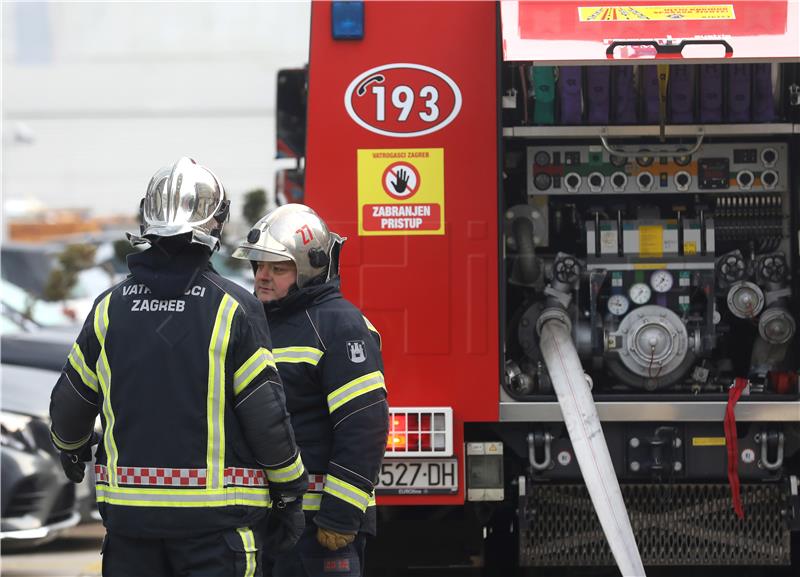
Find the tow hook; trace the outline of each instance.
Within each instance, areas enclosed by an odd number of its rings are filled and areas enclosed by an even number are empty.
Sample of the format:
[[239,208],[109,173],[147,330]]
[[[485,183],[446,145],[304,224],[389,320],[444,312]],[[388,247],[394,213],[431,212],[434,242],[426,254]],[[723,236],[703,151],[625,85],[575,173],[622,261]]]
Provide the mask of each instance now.
[[[553,463],[551,453],[551,445],[553,438],[549,432],[537,432],[535,433],[529,433],[527,437],[529,461],[532,468],[536,471],[544,471],[552,467]],[[543,457],[540,461],[537,457],[539,453]]]
[[[759,466],[769,471],[774,471],[781,468],[783,464],[784,448],[784,433],[773,430],[764,430],[760,433],[755,435],[755,443],[760,443],[761,447]],[[775,455],[774,459],[770,459],[770,455]]]
[[[658,477],[665,474],[669,475],[682,470],[682,463],[679,458],[681,441],[676,428],[663,426],[656,429],[653,436],[642,440],[649,450],[649,462],[640,464],[640,472],[649,471],[651,475]],[[634,447],[633,438],[630,445]]]

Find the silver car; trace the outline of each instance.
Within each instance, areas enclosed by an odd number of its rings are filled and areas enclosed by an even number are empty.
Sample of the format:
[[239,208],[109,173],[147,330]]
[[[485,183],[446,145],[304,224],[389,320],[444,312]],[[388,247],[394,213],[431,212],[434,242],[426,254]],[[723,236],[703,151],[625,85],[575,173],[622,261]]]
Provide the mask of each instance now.
[[50,391],[57,380],[78,328],[62,331],[39,331],[28,333],[6,334],[2,335],[2,366],[0,374],[2,381],[2,410],[0,414],[0,469],[2,492],[0,535],[4,548],[37,545],[55,538],[58,534],[95,514],[93,476],[89,473],[81,484],[76,485],[67,480],[60,466],[57,451],[50,440],[48,414]]

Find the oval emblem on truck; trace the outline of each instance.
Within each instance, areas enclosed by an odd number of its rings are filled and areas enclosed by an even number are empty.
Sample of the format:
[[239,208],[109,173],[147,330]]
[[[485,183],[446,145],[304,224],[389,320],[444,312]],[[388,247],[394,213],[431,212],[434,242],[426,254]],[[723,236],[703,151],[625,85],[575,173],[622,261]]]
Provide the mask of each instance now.
[[450,77],[438,70],[427,66],[409,63],[394,63],[373,68],[362,73],[351,82],[345,94],[345,106],[351,118],[362,127],[377,134],[395,137],[415,137],[432,133],[445,127],[455,119],[461,109],[461,94],[457,85]]

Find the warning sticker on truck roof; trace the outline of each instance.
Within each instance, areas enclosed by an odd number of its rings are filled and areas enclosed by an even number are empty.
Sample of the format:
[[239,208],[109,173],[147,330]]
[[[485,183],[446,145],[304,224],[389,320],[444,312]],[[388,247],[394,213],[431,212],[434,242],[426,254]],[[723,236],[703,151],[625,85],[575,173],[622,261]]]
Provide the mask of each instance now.
[[734,61],[757,62],[794,62],[800,55],[800,0],[663,0],[505,0],[500,2],[503,42],[503,56],[505,61],[531,62],[538,66],[553,66],[605,64],[610,60],[634,62],[655,59],[702,64]]
[[358,211],[359,235],[365,236],[388,235],[444,235],[444,207],[443,148],[431,149],[358,149]]
[[735,12],[732,4],[725,5],[683,5],[649,6],[602,6],[578,7],[580,22],[620,21],[653,21],[676,20],[730,20],[735,19]]

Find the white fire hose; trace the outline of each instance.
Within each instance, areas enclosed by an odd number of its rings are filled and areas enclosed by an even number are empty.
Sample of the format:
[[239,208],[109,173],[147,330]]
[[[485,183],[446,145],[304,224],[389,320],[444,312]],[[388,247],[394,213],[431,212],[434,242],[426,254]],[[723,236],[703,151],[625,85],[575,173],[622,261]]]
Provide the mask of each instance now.
[[644,577],[645,573],[625,505],[590,389],[568,327],[559,314],[548,315],[546,310],[540,321],[540,349],[558,399],[575,455],[594,507],[616,562],[622,575],[626,577]]

